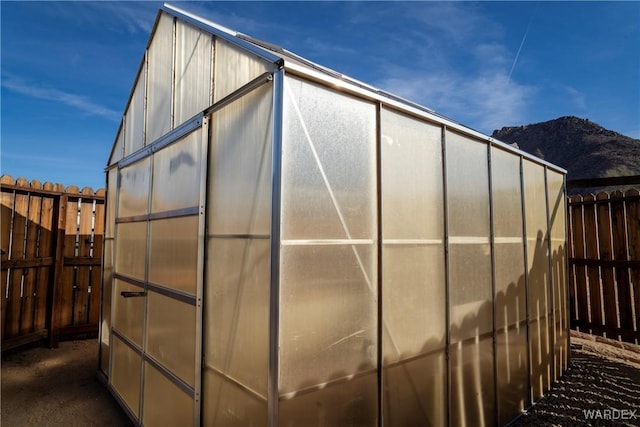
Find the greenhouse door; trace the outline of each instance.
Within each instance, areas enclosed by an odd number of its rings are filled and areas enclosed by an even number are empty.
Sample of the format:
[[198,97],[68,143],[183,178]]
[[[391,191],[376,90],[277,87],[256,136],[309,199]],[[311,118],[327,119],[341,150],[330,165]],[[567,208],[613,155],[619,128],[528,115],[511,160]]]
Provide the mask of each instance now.
[[119,164],[118,194],[115,245],[115,267],[112,305],[110,386],[115,395],[128,410],[130,417],[145,426],[168,425],[199,425],[200,409],[201,333],[204,214],[204,197],[201,193],[206,157],[202,119],[197,119],[190,130],[181,129],[179,134],[169,135],[145,150],[127,158]]

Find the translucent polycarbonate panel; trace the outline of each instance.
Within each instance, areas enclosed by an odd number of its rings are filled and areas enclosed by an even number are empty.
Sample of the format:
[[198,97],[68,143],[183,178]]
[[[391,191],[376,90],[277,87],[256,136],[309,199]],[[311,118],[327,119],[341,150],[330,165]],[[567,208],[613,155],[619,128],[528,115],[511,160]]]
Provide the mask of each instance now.
[[221,376],[209,367],[205,366],[203,375],[202,412],[203,426],[215,426],[219,425],[233,427],[243,427],[247,426],[264,427],[268,426],[267,403],[266,398],[258,396],[234,382]]
[[447,131],[446,135],[447,171],[447,188],[449,223],[449,234],[459,238],[488,237],[490,228],[489,215],[489,196],[488,183],[487,144]]
[[450,426],[490,426],[495,425],[494,379],[493,364],[493,340],[491,334],[479,339],[472,339],[457,343],[451,346],[450,350],[451,366],[451,411]]
[[146,352],[193,388],[195,385],[195,354],[196,332],[196,307],[192,305],[165,296],[149,290],[148,295],[147,315]]
[[523,225],[520,174],[520,157],[496,148],[492,148],[492,183],[494,208],[495,252],[495,271],[496,357],[498,378],[499,424],[503,425],[514,418],[529,406],[527,333],[526,328],[526,297]]
[[202,147],[202,131],[198,129],[177,142],[166,147],[154,154],[153,167],[153,183],[151,203],[151,213],[199,206]]
[[194,426],[194,402],[192,398],[157,370],[150,363],[145,363],[144,370],[144,390],[142,424],[146,427],[163,426]]
[[113,285],[113,240],[105,238],[104,243],[103,264],[102,273],[101,304],[100,308],[101,312],[100,323],[100,368],[102,372],[109,376],[110,339],[111,331],[111,305]]
[[500,425],[506,424],[529,406],[527,326],[526,317],[526,292],[524,272],[524,253],[522,243],[516,244],[495,244],[496,278],[496,298],[495,302],[496,326],[496,353],[498,380],[497,388],[498,392]]
[[385,426],[441,426],[446,425],[447,382],[446,384],[447,369],[445,349],[433,351],[416,358],[404,361],[400,363],[385,367],[383,375],[383,410]]
[[141,356],[129,347],[116,336],[113,336],[112,363],[112,369],[110,377],[110,383],[133,414],[137,417],[139,416],[139,408],[140,384],[142,364],[142,360]]
[[191,216],[154,220],[150,222],[149,277],[149,282],[185,292],[192,295],[196,295],[197,273],[198,231],[199,216]]
[[315,84],[287,76],[285,80],[283,131],[282,178],[282,239],[372,239],[376,234],[376,113],[374,105]]
[[446,333],[446,308],[444,272],[444,245],[399,245],[383,245],[383,328],[384,332],[383,345],[385,365],[414,356],[445,347]]
[[158,23],[147,53],[148,71],[147,113],[146,136],[146,142],[151,143],[172,129],[172,91],[173,69],[173,17],[166,13],[161,13]]
[[211,105],[212,83],[212,38],[210,34],[196,28],[180,20],[176,20],[175,65],[175,93],[174,122],[176,127]]
[[208,258],[204,313],[205,329],[205,364],[230,377],[266,400],[269,326],[270,248],[270,239],[227,239],[213,238],[208,241]]
[[388,110],[383,109],[381,114],[382,198],[382,225],[383,239],[443,239],[443,192],[441,128]]
[[547,168],[547,178],[551,232],[551,253],[554,303],[554,323],[556,339],[554,352],[555,356],[556,378],[567,368],[567,353],[568,317],[566,277],[566,198],[564,190],[564,176]]
[[491,148],[492,180],[492,193],[494,208],[494,219],[496,243],[502,243],[505,239],[499,238],[507,238],[515,244],[523,245],[523,224],[520,173],[520,157],[511,153],[493,147]]
[[217,37],[215,40],[214,91],[214,102],[216,102],[240,88],[265,72],[270,71],[274,69],[274,65],[262,60],[243,49]]
[[118,168],[112,168],[107,173],[107,188],[105,212],[105,227],[104,238],[113,238],[115,234],[115,229],[116,209],[118,189],[118,184],[117,180],[118,176]]
[[272,85],[264,85],[213,114],[210,125],[209,188],[208,197],[209,203],[208,216],[210,234],[269,234],[270,228],[271,167],[272,125]]
[[109,160],[107,165],[113,165],[123,158],[124,152],[124,137],[125,133],[124,126],[124,118],[122,126],[119,130],[117,135],[113,149]]
[[117,279],[114,282],[114,289],[112,302],[113,306],[113,319],[112,326],[122,335],[126,336],[128,339],[142,348],[142,341],[144,317],[144,308],[145,296],[127,297],[123,296],[121,292],[144,292],[143,288]]
[[307,392],[299,394],[289,399],[282,399],[279,403],[279,424],[283,426],[378,426],[377,413],[377,374],[375,372],[352,378],[345,378],[339,382],[310,388]]
[[130,223],[123,223],[117,224],[116,254],[115,269],[116,273],[122,274],[140,280],[145,280],[146,248],[146,242],[147,222],[132,222]]
[[[377,324],[376,249],[374,245],[334,245],[318,246],[305,245],[301,246],[286,246],[281,249],[280,298],[280,393],[285,394],[376,368],[377,338]],[[343,384],[335,386],[338,391]]]
[[146,64],[143,64],[129,104],[125,114],[124,155],[126,156],[137,151],[145,145],[145,109],[146,87]]
[[464,245],[451,245],[449,252],[450,274],[450,314],[451,342],[455,343],[462,340],[476,338],[481,335],[492,332],[492,306],[493,298],[491,284],[491,268],[490,245]]
[[544,167],[527,160],[523,164],[527,248],[529,279],[528,309],[530,322],[529,334],[532,376],[531,381],[534,401],[541,397],[544,391],[550,387],[551,377],[551,346],[549,330],[551,326],[548,315],[548,311],[551,306],[549,299],[549,265],[547,239],[547,225],[545,179]]
[[119,218],[141,215],[148,213],[148,200],[150,188],[150,170],[151,159],[147,158],[120,169],[119,174],[120,181],[118,188],[119,193],[118,198],[118,209],[117,213]]

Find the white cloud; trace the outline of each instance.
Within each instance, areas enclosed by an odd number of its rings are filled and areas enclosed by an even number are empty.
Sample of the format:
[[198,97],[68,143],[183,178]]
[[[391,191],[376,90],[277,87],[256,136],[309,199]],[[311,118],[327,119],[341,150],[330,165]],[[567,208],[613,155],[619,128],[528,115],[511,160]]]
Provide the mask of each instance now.
[[79,110],[86,114],[98,116],[106,118],[110,120],[117,121],[121,119],[121,113],[98,104],[92,101],[85,96],[75,94],[52,88],[49,88],[33,84],[21,78],[9,75],[3,75],[1,85],[7,89],[26,96],[39,99],[61,103]]
[[586,97],[583,93],[571,86],[566,86],[564,89],[567,94],[569,98],[568,99],[573,103],[574,107],[581,111],[581,112],[587,109]]

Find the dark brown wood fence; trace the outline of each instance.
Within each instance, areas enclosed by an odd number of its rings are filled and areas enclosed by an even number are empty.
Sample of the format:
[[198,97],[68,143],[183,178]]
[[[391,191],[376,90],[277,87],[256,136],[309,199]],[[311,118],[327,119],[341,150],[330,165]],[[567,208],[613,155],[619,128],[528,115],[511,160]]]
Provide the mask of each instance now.
[[97,334],[99,320],[102,246],[104,219],[104,189],[94,191],[87,187],[81,190],[74,186],[64,187],[60,184],[44,183],[35,180],[30,182],[23,178],[15,180],[10,176],[5,175],[0,178],[1,226],[0,232],[2,305],[1,310],[1,341],[2,351],[37,341],[46,340],[50,346],[57,347],[59,340]]
[[570,197],[568,208],[570,225],[569,230],[569,273],[571,308],[571,327],[580,331],[615,339],[640,344],[640,191],[633,189],[625,192],[615,191],[610,194],[604,192],[584,196],[578,195]]

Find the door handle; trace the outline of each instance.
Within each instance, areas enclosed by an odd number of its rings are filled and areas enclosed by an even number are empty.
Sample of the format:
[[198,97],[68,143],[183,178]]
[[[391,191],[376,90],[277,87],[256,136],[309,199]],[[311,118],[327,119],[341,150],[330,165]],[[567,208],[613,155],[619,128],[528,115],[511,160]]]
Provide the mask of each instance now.
[[121,291],[120,295],[124,297],[125,298],[139,297],[143,297],[146,296],[147,292],[145,291],[137,291],[139,292],[133,291]]

